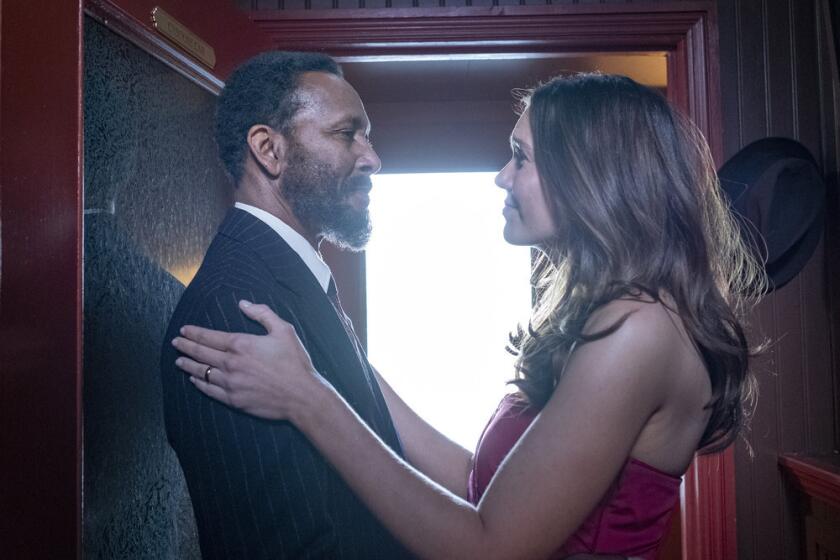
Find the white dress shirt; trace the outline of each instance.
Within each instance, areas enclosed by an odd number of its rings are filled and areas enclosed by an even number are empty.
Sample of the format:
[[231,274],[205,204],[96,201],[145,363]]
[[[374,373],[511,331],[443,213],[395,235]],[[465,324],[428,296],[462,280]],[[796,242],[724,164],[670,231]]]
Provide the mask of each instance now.
[[331,271],[318,252],[305,238],[277,217],[259,208],[240,202],[236,202],[235,207],[249,213],[265,223],[281,237],[301,258],[326,293],[331,279]]

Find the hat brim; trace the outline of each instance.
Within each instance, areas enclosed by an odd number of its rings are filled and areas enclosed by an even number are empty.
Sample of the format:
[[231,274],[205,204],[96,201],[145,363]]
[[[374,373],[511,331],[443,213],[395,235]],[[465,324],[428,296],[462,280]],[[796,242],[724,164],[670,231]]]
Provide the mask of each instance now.
[[[768,137],[754,141],[741,149],[722,165],[718,172],[719,177],[737,184],[751,185],[773,162],[783,159],[799,159],[808,161],[818,167],[815,159],[805,146],[793,139],[781,137]],[[729,197],[734,193],[728,192]]]
[[813,255],[818,245],[822,235],[824,219],[824,210],[821,210],[803,236],[786,251],[783,255],[766,265],[766,270],[770,283],[770,291],[780,289],[798,275]]

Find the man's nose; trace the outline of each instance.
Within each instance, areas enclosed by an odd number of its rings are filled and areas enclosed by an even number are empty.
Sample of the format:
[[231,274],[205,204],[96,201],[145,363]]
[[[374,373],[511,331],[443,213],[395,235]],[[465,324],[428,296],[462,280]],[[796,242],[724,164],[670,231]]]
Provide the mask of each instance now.
[[381,168],[381,160],[371,144],[369,142],[365,148],[364,152],[357,161],[357,166],[359,170],[369,175],[372,175],[378,172]]

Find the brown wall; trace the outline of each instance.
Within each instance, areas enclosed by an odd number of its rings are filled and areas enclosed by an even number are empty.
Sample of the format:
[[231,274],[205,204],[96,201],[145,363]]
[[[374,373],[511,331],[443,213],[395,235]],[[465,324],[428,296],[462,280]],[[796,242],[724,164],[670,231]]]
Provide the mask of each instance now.
[[[773,135],[793,137],[805,144],[820,162],[829,184],[826,238],[801,275],[761,304],[754,321],[757,338],[763,333],[775,342],[769,352],[755,364],[761,392],[749,439],[756,456],[750,458],[743,443],[738,445],[736,471],[739,559],[794,559],[802,556],[798,535],[799,513],[795,496],[788,492],[776,462],[780,452],[831,453],[840,449],[840,234],[837,178],[838,164],[838,93],[835,56],[827,36],[820,0],[718,0],[724,157],[729,157],[755,139]],[[463,6],[467,5],[546,4],[545,0],[236,0],[244,10]],[[554,5],[623,3],[614,1],[547,0]]]
[[829,183],[826,242],[820,246],[802,274],[761,305],[754,323],[775,343],[767,356],[756,364],[755,372],[760,379],[760,394],[750,439],[756,456],[751,459],[740,444],[736,454],[738,531],[740,560],[803,557],[797,529],[801,521],[795,494],[786,487],[776,462],[780,453],[796,452],[813,454],[837,452],[840,435],[838,428],[838,383],[840,379],[838,293],[837,218],[840,213],[837,189],[837,146],[836,71],[831,42],[827,39],[819,0],[719,1],[722,100],[724,123],[724,151],[727,157],[751,141],[768,135],[795,137],[808,147],[821,164]]

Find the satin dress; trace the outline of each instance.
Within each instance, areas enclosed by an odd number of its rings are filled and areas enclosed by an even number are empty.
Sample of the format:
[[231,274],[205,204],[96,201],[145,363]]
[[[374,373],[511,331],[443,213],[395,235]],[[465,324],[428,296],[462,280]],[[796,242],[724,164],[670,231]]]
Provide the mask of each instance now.
[[[643,462],[630,457],[600,502],[576,531],[550,558],[554,560],[578,553],[617,554],[655,560],[657,551],[669,528],[671,515],[679,499],[681,478],[661,471]],[[474,504],[478,503],[500,464],[535,418],[538,412],[516,395],[506,395],[486,427],[478,443],[468,483],[468,499]]]

